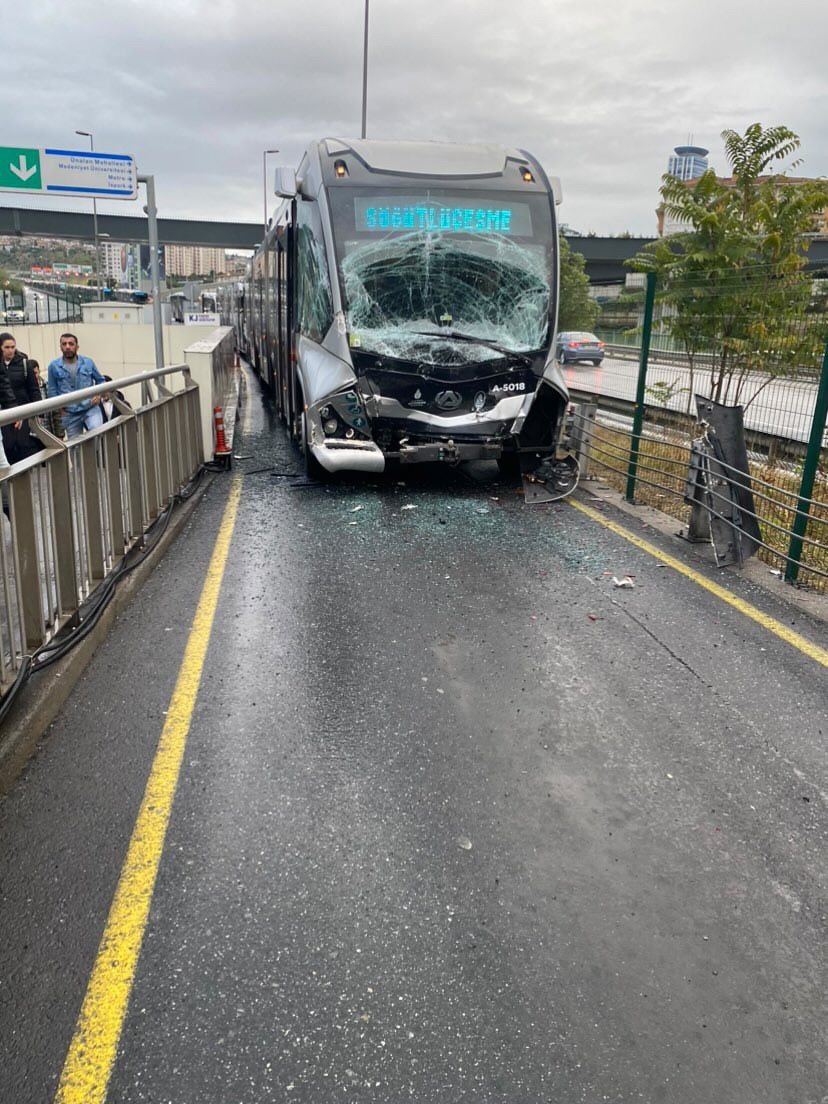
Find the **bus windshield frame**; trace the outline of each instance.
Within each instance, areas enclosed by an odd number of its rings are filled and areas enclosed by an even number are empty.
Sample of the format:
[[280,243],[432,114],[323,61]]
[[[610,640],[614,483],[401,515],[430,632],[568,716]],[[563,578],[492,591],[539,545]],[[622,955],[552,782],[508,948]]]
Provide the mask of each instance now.
[[336,185],[328,193],[343,307],[350,346],[400,362],[469,364],[535,353],[549,347],[556,305],[557,236],[554,211],[549,193],[500,189],[487,182],[485,188],[412,180],[393,186]]

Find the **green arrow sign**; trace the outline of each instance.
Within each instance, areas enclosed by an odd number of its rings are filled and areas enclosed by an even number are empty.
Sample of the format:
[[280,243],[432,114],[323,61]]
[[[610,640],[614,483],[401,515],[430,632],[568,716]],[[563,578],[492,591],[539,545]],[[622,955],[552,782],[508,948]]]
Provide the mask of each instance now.
[[0,147],[0,192],[7,191],[57,195],[90,196],[112,199],[135,199],[137,195],[137,170],[134,160],[130,155],[105,153],[97,151],[76,151],[57,148],[34,148]]
[[41,189],[40,155],[39,149],[7,147],[0,147],[0,189],[17,189],[31,191]]

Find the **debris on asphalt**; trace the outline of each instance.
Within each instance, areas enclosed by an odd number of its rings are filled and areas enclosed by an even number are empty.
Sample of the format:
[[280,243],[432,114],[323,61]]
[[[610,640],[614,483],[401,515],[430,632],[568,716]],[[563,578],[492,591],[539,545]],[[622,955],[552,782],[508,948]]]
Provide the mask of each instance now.
[[617,588],[632,588],[636,585],[632,579],[628,574],[621,579],[613,575],[612,580],[613,585]]
[[364,505],[357,505],[350,510],[351,513],[354,513],[360,511],[364,509]]
[[783,576],[783,572],[779,569],[769,569],[769,573],[774,576],[780,578]]
[[413,510],[418,508],[416,504],[406,504],[400,507],[401,511]]
[[458,847],[465,850],[472,850],[472,842],[468,837],[464,836],[459,836],[456,841]]

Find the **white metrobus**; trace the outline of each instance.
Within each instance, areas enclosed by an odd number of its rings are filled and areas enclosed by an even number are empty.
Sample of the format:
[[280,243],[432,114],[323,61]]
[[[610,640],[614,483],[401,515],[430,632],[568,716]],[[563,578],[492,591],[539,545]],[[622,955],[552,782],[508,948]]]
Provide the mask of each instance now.
[[235,285],[232,305],[242,347],[274,395],[277,409],[301,447],[311,474],[345,470],[382,471],[390,463],[494,459],[513,474],[558,466],[552,480],[565,494],[575,485],[573,462],[555,460],[569,392],[553,355],[558,293],[558,234],[556,210],[561,188],[529,153],[492,145],[366,141],[325,138],[309,147],[298,169],[276,170],[276,193],[282,198],[242,286]]

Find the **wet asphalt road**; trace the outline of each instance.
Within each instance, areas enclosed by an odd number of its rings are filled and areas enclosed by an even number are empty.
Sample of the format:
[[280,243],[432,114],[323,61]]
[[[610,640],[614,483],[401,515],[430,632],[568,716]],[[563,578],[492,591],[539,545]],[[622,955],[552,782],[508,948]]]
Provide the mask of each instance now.
[[[296,481],[297,459],[257,394],[250,392],[248,433],[235,443],[244,477],[242,504],[108,1101],[124,1104],[255,1104],[259,1102],[659,1102],[686,1104],[823,1104],[828,1093],[826,1017],[826,837],[828,697],[826,669],[567,505],[528,509],[492,469],[320,487]],[[186,530],[101,649],[36,758],[0,809],[0,1028],[3,1040],[0,1101],[39,1104],[52,1099],[148,774],[230,483],[223,475],[212,482]],[[733,589],[825,648],[828,632],[736,579]],[[630,573],[634,589],[615,589],[610,576]]]

